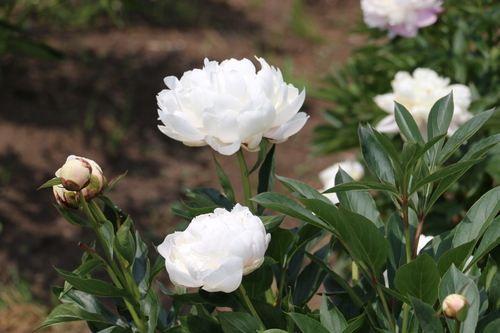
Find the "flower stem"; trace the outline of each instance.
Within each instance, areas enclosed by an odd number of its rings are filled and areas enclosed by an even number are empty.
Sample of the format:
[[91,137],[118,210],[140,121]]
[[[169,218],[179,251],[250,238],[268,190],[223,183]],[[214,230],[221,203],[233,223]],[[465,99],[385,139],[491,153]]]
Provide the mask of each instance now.
[[459,320],[455,319],[454,332],[455,333],[460,333],[461,327],[461,322]]
[[394,332],[396,332],[395,327],[393,322],[391,313],[390,313],[388,305],[382,290],[379,284],[377,283],[375,283],[376,288],[383,305],[385,313],[386,313],[387,319],[389,323],[391,331]]
[[254,209],[253,204],[250,200],[252,196],[251,191],[251,185],[250,185],[248,169],[246,163],[242,150],[238,150],[237,155],[239,163],[243,186],[245,199],[245,203],[246,205],[252,213],[252,214],[256,214]]
[[[112,268],[108,265],[105,266],[106,270],[115,284],[117,288],[128,290],[123,286],[126,285],[126,280],[117,266],[109,249],[106,245],[106,243],[100,229],[99,224],[94,215],[95,214],[98,215],[101,221],[104,216],[98,207],[93,201],[92,204],[93,204],[92,208],[88,205],[82,192],[80,190],[79,196],[79,200],[82,206],[85,213],[90,221],[95,232],[101,244],[112,267]],[[145,333],[147,332],[135,309],[131,303],[127,298],[123,298],[127,308],[133,319],[140,333]],[[124,282],[122,283],[116,274],[120,274]],[[99,214],[95,211],[99,211],[102,214]],[[92,210],[94,211],[93,215]]]
[[257,312],[256,311],[251,302],[246,291],[243,286],[243,284],[240,284],[239,289],[238,287],[237,292],[243,302],[252,316],[254,316],[259,322],[261,330],[266,330],[266,328]]
[[402,325],[402,333],[406,333],[408,328],[409,312],[410,307],[409,304],[405,303],[404,304],[403,320]]

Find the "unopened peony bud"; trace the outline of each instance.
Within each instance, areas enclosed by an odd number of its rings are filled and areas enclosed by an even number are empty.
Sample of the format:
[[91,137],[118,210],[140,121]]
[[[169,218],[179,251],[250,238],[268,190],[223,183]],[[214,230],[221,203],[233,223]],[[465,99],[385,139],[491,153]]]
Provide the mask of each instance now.
[[64,207],[76,209],[79,207],[78,196],[77,192],[73,191],[69,191],[64,188],[63,186],[57,185],[58,186],[53,186],[53,190],[56,200],[59,205]]
[[60,178],[62,186],[54,186],[54,193],[59,204],[67,207],[78,208],[78,191],[81,191],[87,201],[89,201],[102,193],[103,189],[107,186],[107,181],[99,165],[94,161],[90,159],[73,155],[70,155],[63,167],[56,172],[56,176]]
[[442,307],[444,313],[448,318],[455,319],[462,308],[468,304],[467,299],[461,295],[457,294],[450,294],[445,298],[443,302]]
[[69,160],[56,172],[56,176],[60,178],[62,186],[67,190],[72,191],[79,191],[87,186],[90,182],[91,175],[92,171],[92,167],[88,161],[82,158],[77,158]]

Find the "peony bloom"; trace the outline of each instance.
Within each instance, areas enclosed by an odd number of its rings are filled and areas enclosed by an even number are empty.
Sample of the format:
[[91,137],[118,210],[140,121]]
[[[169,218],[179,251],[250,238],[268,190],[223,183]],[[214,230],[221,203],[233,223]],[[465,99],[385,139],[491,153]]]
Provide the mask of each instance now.
[[[99,165],[94,161],[90,159],[73,155],[70,155],[63,167],[56,171],[55,175],[61,179],[61,185],[54,186],[54,194],[58,203],[63,206],[74,208],[78,208],[78,196],[77,191],[81,190],[81,191],[88,202],[89,201],[102,193],[103,189],[107,186],[107,181]],[[75,185],[81,184],[85,181],[85,186],[79,187]],[[90,176],[88,174],[90,170]]]
[[305,100],[305,89],[301,92],[291,84],[286,84],[279,69],[269,66],[263,58],[257,58],[263,68],[258,73],[250,60],[246,59],[241,60],[231,59],[219,63],[205,59],[203,69],[195,69],[184,73],[180,80],[173,76],[166,77],[164,81],[168,88],[157,95],[159,120],[164,124],[158,127],[164,134],[189,146],[203,146],[208,144],[215,150],[224,155],[234,154],[242,147],[251,151],[257,150],[263,137],[277,143],[285,141],[303,127],[308,117],[304,112],[298,112]]
[[437,21],[437,13],[442,11],[441,7],[442,1],[432,0],[361,0],[361,7],[363,12],[364,22],[370,27],[375,28],[379,28],[383,30],[388,30],[388,37],[392,38],[398,35],[404,37],[415,37],[419,28],[425,27],[431,25]]
[[406,72],[398,72],[391,84],[393,89],[392,93],[377,96],[373,99],[377,105],[389,114],[377,124],[376,129],[381,132],[395,133],[399,132],[394,113],[394,100],[406,107],[412,115],[416,122],[424,138],[427,138],[427,119],[433,105],[441,98],[453,91],[454,112],[447,135],[450,136],[463,124],[473,116],[468,110],[471,100],[471,91],[467,86],[460,84],[449,85],[450,79],[439,77],[437,73],[430,69],[422,68],[418,68],[413,72],[413,76]]
[[247,275],[262,265],[264,259],[264,255],[272,235],[266,233],[264,226],[259,217],[252,215],[248,208],[237,204],[231,212],[221,208],[215,209],[214,213],[201,215],[194,218],[184,232],[176,232],[167,236],[162,244],[158,246],[158,251],[165,259],[166,268],[172,283],[179,286],[188,287],[199,287],[210,292],[220,291],[228,293],[237,289],[241,283],[243,275]]
[[[364,169],[361,163],[354,160],[347,160],[342,162],[336,163],[329,167],[319,173],[319,177],[323,185],[323,189],[320,191],[326,191],[326,190],[335,186],[335,178],[340,168],[350,175],[355,181],[361,180],[364,175]],[[323,194],[328,198],[335,204],[339,202],[339,200],[336,193],[328,193]]]
[[461,295],[457,294],[449,294],[444,300],[442,305],[442,309],[445,315],[449,318],[454,319],[456,318],[458,313],[468,302],[466,298]]

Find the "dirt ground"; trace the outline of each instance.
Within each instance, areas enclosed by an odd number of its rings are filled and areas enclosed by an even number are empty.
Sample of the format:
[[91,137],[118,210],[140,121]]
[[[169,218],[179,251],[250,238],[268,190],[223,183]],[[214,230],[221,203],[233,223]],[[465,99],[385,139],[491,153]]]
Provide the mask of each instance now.
[[[308,81],[316,85],[321,84],[321,77],[344,63],[351,49],[360,41],[347,34],[361,19],[358,1],[328,0],[305,1],[303,16],[305,24],[312,32],[305,36],[292,30],[292,1],[270,0],[255,2],[240,0],[212,0],[204,2],[204,23],[180,28],[166,22],[161,26],[142,20],[132,21],[122,30],[108,23],[90,30],[72,31],[50,28],[37,31],[36,36],[65,52],[67,57],[64,61],[52,62],[7,56],[1,59],[0,126],[0,281],[7,281],[15,273],[27,279],[35,298],[48,301],[49,286],[63,284],[52,266],[70,271],[78,266],[82,251],[76,246],[79,241],[90,243],[94,235],[64,222],[52,205],[54,201],[51,189],[37,190],[38,186],[50,179],[70,154],[88,157],[99,163],[109,179],[128,170],[128,175],[108,196],[120,207],[131,214],[144,239],[152,244],[158,244],[182,222],[171,213],[171,208],[180,206],[187,189],[202,186],[219,188],[213,164],[214,153],[209,147],[189,148],[164,136],[157,128],[156,94],[164,88],[163,78],[170,75],[181,76],[184,71],[202,67],[204,58],[220,61],[230,58],[264,57],[270,64],[281,68],[287,76]],[[311,117],[301,132],[277,147],[277,174],[301,180],[320,188],[317,173],[343,157],[335,156],[312,159],[308,143],[312,138],[311,129],[324,121],[319,110],[330,105],[308,97],[303,108]],[[236,157],[216,154],[216,158],[231,177],[237,192],[240,186]],[[254,160],[256,154],[246,153],[249,163]],[[287,193],[277,184],[277,190]]]

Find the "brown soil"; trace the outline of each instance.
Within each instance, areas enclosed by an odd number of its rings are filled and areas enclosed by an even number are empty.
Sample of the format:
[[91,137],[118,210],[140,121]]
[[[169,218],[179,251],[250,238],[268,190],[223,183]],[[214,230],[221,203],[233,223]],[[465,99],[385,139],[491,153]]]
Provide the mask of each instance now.
[[[122,30],[109,25],[86,31],[67,31],[53,28],[37,31],[38,36],[67,55],[64,61],[51,62],[8,56],[1,59],[2,74],[0,96],[0,225],[0,281],[6,281],[17,271],[31,282],[33,296],[47,300],[50,284],[63,284],[52,266],[70,271],[78,266],[81,252],[77,245],[79,241],[90,243],[93,238],[92,232],[74,227],[63,220],[52,205],[54,200],[50,189],[36,190],[39,185],[50,179],[71,153],[96,160],[101,165],[107,177],[111,178],[128,170],[128,175],[108,196],[120,207],[131,214],[145,241],[156,245],[182,222],[171,213],[171,207],[180,205],[187,189],[203,186],[219,188],[213,164],[213,152],[209,147],[189,148],[162,135],[157,129],[156,94],[164,88],[163,77],[170,75],[181,76],[184,71],[202,67],[204,58],[220,61],[230,58],[250,58],[261,56],[287,74],[287,62],[293,64],[292,78],[307,80],[316,85],[321,83],[320,78],[345,62],[350,50],[358,41],[349,37],[348,33],[361,18],[358,2],[337,0],[306,1],[304,11],[306,26],[314,28],[309,36],[302,36],[292,30],[291,1],[271,0],[257,2],[238,0],[212,0],[204,2],[205,24],[179,28],[167,23],[162,26],[149,24],[143,20],[130,23]],[[301,132],[277,147],[277,174],[301,180],[319,188],[317,173],[342,157],[311,158],[308,143],[312,138],[311,129],[324,121],[319,111],[328,104],[307,97],[304,109],[311,117]],[[237,192],[240,184],[236,158],[214,154],[233,180]],[[246,153],[249,163],[254,160],[256,154]],[[287,192],[277,185],[277,191]]]

